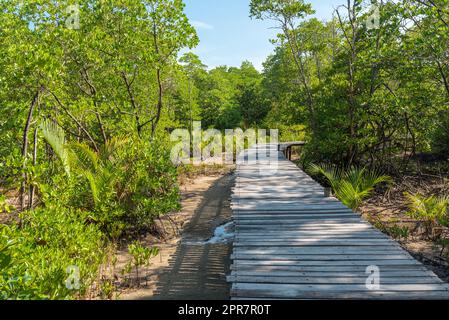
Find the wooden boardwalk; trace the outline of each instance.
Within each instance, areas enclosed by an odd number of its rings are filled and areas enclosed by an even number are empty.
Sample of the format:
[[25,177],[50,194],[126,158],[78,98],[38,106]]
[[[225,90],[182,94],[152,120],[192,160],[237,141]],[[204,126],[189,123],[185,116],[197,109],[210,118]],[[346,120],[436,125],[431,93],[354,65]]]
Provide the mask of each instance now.
[[[334,198],[325,198],[323,188],[292,163],[285,158],[276,145],[266,145],[253,147],[246,151],[244,157],[251,160],[237,165],[236,181],[232,197],[232,206],[236,231],[232,257],[231,275],[227,278],[232,284],[231,299],[449,299],[449,285],[441,281],[436,275],[414,259],[394,241],[371,225]],[[265,153],[264,147],[278,160],[277,170],[264,159]],[[380,276],[379,287],[367,280],[377,268]]]

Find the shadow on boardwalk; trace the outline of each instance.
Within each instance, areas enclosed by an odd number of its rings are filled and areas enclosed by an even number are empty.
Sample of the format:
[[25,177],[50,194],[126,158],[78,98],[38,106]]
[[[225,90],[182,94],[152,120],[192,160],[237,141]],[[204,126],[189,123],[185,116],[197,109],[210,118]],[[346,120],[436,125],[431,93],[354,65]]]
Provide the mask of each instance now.
[[[207,240],[213,236],[215,228],[231,219],[232,213],[230,206],[230,190],[233,183],[233,175],[229,174],[222,177],[207,190],[202,201],[191,220],[184,230],[181,241],[178,245],[175,253],[171,258],[168,267],[164,269],[158,280],[158,284],[152,299],[177,300],[204,299],[230,299],[230,288],[225,278],[229,274],[230,258],[232,244],[205,244]],[[140,299],[150,299],[144,296]]]

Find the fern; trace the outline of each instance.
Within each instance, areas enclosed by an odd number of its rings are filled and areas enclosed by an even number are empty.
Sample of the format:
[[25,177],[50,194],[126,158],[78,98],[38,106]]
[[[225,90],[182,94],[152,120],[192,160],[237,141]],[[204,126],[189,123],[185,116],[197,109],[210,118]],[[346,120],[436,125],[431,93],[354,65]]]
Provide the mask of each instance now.
[[70,167],[69,156],[69,151],[66,145],[65,133],[64,133],[63,129],[58,126],[53,122],[49,120],[44,120],[40,125],[40,129],[45,140],[52,148],[55,153],[61,161],[65,172],[70,178],[71,169]]

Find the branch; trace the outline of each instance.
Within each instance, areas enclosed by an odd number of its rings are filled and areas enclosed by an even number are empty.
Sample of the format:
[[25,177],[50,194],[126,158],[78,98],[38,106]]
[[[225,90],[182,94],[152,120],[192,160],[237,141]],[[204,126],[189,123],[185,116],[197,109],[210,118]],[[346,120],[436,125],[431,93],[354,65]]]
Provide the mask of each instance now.
[[79,127],[87,136],[92,143],[94,148],[96,152],[99,152],[99,149],[96,142],[95,141],[85,127],[78,121],[62,103],[58,97],[53,92],[48,89],[47,90],[54,98],[58,104],[67,114]]

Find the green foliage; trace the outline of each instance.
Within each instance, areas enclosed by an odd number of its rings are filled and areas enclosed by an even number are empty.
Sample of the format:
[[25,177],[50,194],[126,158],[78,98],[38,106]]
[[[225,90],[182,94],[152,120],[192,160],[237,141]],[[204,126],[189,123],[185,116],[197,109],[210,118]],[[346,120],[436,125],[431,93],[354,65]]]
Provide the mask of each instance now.
[[63,166],[64,170],[68,177],[70,176],[69,153],[65,141],[65,135],[64,130],[59,127],[53,122],[46,120],[40,126],[41,131],[43,136],[46,141],[52,148],[61,161]]
[[405,195],[408,200],[409,210],[406,214],[415,219],[429,223],[436,222],[448,226],[447,220],[449,217],[449,197],[446,196],[444,197],[431,196],[426,198],[418,194],[412,195],[414,194],[406,193]]
[[[0,273],[0,299],[65,299],[85,294],[89,287],[96,278],[98,269],[103,260],[103,251],[104,243],[102,234],[95,225],[87,224],[83,219],[88,213],[78,210],[68,209],[61,207],[53,207],[22,213],[22,227],[0,225],[0,263],[2,267]],[[76,266],[80,271],[79,289],[69,289],[66,285],[67,278],[71,275],[66,271],[69,266]]]
[[13,211],[14,209],[15,208],[11,205],[7,203],[7,199],[6,196],[2,195],[0,195],[0,214],[3,213],[9,213]]
[[264,19],[268,18],[273,19],[278,19],[285,18],[287,19],[304,18],[306,15],[315,13],[310,3],[306,3],[302,0],[295,1],[275,0],[252,0],[250,6],[250,16],[259,19]]
[[142,246],[142,244],[138,241],[134,241],[132,244],[128,245],[128,251],[131,255],[133,259],[132,264],[137,268],[141,266],[144,266],[149,264],[149,260],[153,257],[158,255],[156,254],[160,253],[158,248],[151,248]]
[[386,229],[388,230],[386,230],[390,236],[391,235],[394,239],[407,239],[410,235],[410,230],[408,227],[404,226],[401,226],[395,225],[393,226]]
[[[66,152],[65,157],[72,159],[70,169],[77,174],[77,180],[71,182],[80,187],[67,201],[68,205],[81,208],[85,208],[90,211],[90,219],[111,237],[116,239],[126,232],[137,232],[151,227],[154,219],[166,213],[179,208],[179,192],[176,186],[177,172],[170,160],[168,150],[155,142],[147,143],[140,141],[133,142],[125,138],[113,138],[104,145],[98,153],[91,149],[86,145],[78,143],[68,144],[61,146]],[[60,194],[56,193],[46,201],[50,203],[56,201]]]
[[431,141],[432,151],[439,155],[444,157],[449,158],[449,111],[446,110],[445,112],[442,112],[438,120],[436,128],[435,128],[431,137],[432,139]]
[[[197,56],[191,53],[183,56],[180,60],[184,65],[184,69],[188,73],[189,79],[189,102],[191,114],[183,113],[185,119],[194,120],[201,118],[203,127],[207,128],[228,129],[233,129],[241,126],[247,128],[253,125],[260,125],[269,110],[269,104],[263,91],[261,83],[262,77],[250,62],[245,61],[239,68],[222,66],[213,69],[208,72]],[[185,126],[190,128],[190,122]]]
[[421,196],[423,195],[406,193],[405,195],[408,200],[409,211],[405,213],[413,219],[417,219],[424,228],[424,234],[429,238],[437,242],[442,246],[441,255],[442,255],[445,249],[449,247],[449,239],[443,236],[443,233],[439,232],[435,232],[442,227],[449,228],[449,197],[447,196],[438,197],[433,195],[429,197]]
[[[155,218],[179,207],[176,169],[170,161],[166,132],[180,116],[184,117],[189,94],[187,74],[176,60],[180,50],[197,46],[198,38],[184,11],[182,0],[62,1],[43,0],[38,3],[14,0],[0,1],[0,85],[0,116],[0,190],[20,189],[22,218],[19,225],[1,226],[1,234],[12,247],[1,245],[0,298],[17,299],[63,299],[83,296],[97,273],[103,250],[111,242],[126,234],[150,230]],[[65,288],[66,267],[77,264],[81,273],[81,289],[72,291]],[[80,28],[71,28],[69,21],[73,17],[67,8],[71,3],[79,6]],[[3,196],[0,201],[0,211],[11,211]]]
[[317,166],[319,165],[312,165],[310,171],[315,174],[324,176],[332,188],[337,198],[350,208],[355,210],[359,207],[363,200],[370,196],[374,189],[377,185],[386,182],[391,182],[391,177],[381,174],[377,171],[372,169],[352,167],[346,170],[337,168],[335,166],[327,165]]
[[276,127],[279,128],[280,132],[279,140],[282,142],[301,141],[306,141],[306,127],[303,125],[289,125],[291,126],[284,125],[283,125]]
[[[277,47],[264,64],[263,90],[270,101],[270,109],[265,120],[271,126],[303,124],[307,127],[308,144],[305,149],[305,157],[314,162],[330,162],[344,166],[367,164],[395,172],[407,170],[411,156],[419,153],[432,151],[447,159],[449,155],[447,144],[447,110],[449,94],[449,67],[445,58],[449,41],[447,1],[390,1],[376,2],[379,7],[380,19],[378,28],[367,28],[369,1],[352,0],[337,8],[331,20],[323,22],[313,18],[307,19],[311,6],[300,1],[252,0],[250,10],[251,16],[257,19],[270,19],[282,31],[273,42]],[[403,25],[403,21],[415,21],[409,28]]]
[[125,270],[131,270],[133,266],[136,270],[137,282],[140,283],[139,272],[139,268],[145,266],[149,266],[151,258],[157,256],[159,252],[159,249],[154,247],[151,248],[142,246],[142,244],[138,241],[136,241],[129,245],[128,246],[128,251],[132,257],[132,261],[129,262],[127,266],[125,266]]

